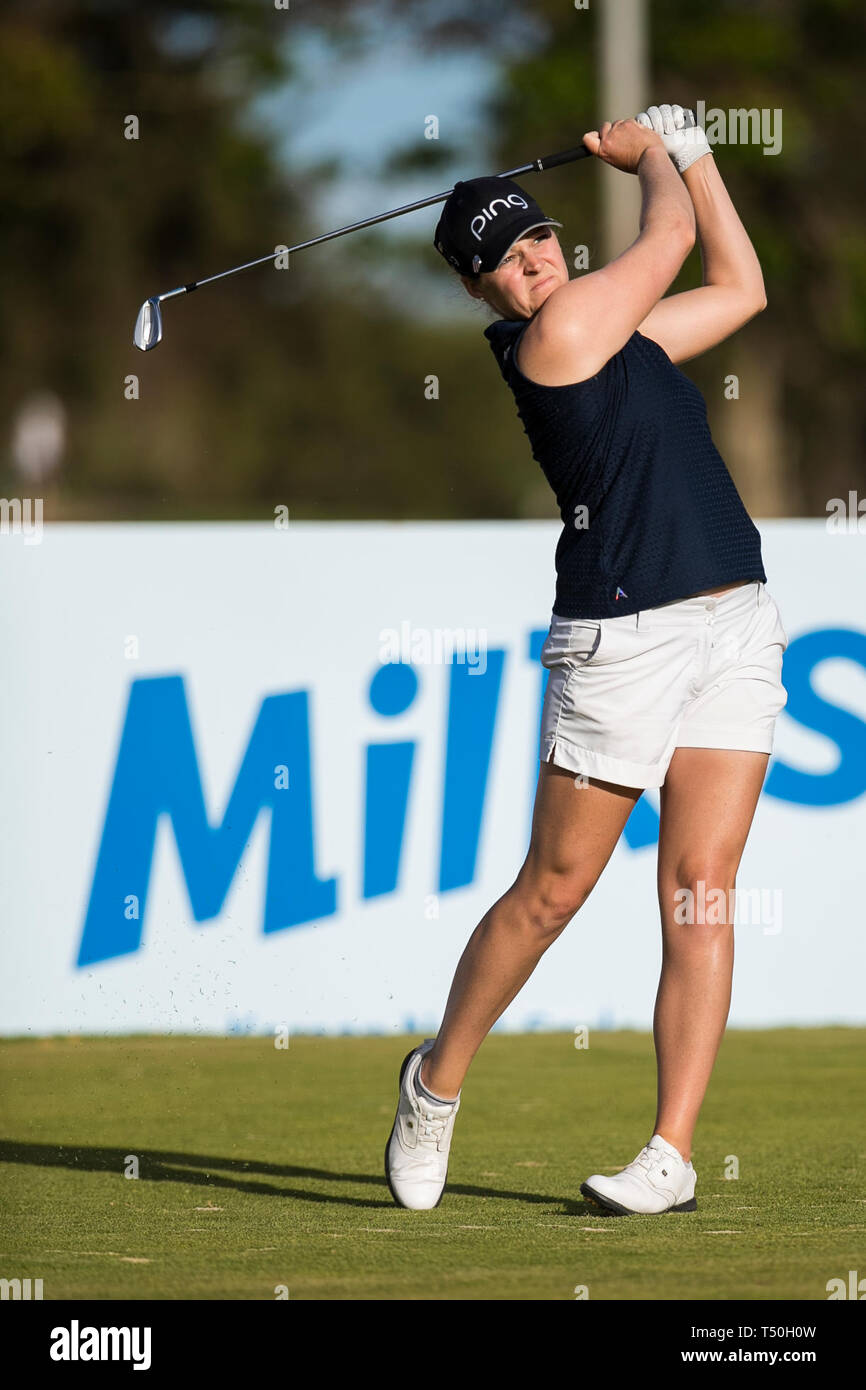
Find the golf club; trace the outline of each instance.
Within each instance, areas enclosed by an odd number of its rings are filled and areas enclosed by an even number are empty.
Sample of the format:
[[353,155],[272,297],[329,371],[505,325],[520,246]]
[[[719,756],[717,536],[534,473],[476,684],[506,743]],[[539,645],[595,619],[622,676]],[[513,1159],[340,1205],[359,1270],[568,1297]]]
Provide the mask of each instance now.
[[[233,268],[149,298],[142,304],[136,322],[133,340],[135,346],[144,352],[154,348],[162,341],[163,331],[161,305],[164,301],[192,292],[201,286],[275,259],[277,254],[290,254],[303,249],[444,201],[452,194],[453,188],[443,192],[341,228],[292,247],[280,253],[274,251]],[[544,171],[562,164],[589,157],[590,151],[582,145],[535,159],[497,176],[504,178]]]

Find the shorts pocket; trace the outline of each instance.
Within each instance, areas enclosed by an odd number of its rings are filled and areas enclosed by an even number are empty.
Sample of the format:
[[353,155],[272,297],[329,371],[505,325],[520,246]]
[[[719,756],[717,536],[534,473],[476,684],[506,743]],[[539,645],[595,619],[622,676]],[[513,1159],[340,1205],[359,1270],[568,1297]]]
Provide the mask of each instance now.
[[783,624],[779,607],[772,595],[764,589],[763,593],[768,608],[773,617],[774,623],[772,642],[781,645],[783,653],[787,648],[789,639]]
[[560,666],[574,670],[587,665],[597,656],[601,645],[603,631],[601,621],[578,621],[553,623],[543,646],[540,659],[543,666],[549,669]]

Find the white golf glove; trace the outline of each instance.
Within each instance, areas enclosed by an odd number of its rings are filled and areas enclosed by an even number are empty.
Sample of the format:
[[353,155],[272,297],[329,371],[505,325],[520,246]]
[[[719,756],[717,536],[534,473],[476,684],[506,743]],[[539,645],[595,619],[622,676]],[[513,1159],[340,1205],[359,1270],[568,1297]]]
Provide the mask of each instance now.
[[653,130],[661,136],[666,150],[680,174],[693,163],[705,155],[712,153],[704,131],[701,127],[696,125],[693,112],[678,105],[664,104],[660,106],[650,106],[647,111],[639,113],[636,118],[639,123]]

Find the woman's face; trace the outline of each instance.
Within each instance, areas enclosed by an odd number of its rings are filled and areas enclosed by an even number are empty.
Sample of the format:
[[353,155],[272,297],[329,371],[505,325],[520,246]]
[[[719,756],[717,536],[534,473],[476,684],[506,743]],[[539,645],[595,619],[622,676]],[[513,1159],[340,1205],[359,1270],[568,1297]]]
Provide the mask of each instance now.
[[477,280],[461,277],[470,296],[483,300],[505,319],[530,319],[554,291],[568,282],[569,274],[558,239],[550,226],[542,226],[531,230],[513,244],[496,271],[482,273]]

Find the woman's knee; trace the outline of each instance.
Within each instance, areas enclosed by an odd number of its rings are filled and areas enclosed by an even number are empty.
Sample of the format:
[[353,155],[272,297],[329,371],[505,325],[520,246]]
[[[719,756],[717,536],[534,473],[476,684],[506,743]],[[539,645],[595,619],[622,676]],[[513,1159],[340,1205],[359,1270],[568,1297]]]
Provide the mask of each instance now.
[[672,871],[660,874],[659,885],[660,903],[665,920],[673,925],[725,926],[733,924],[735,905],[737,865],[727,857],[698,857],[681,860]]
[[595,883],[577,870],[559,871],[548,870],[519,878],[514,889],[519,898],[527,928],[536,936],[553,938],[565,928],[589,896]]

